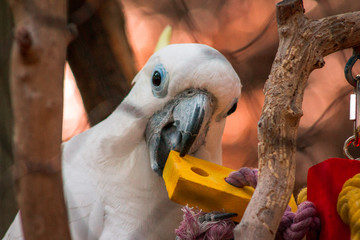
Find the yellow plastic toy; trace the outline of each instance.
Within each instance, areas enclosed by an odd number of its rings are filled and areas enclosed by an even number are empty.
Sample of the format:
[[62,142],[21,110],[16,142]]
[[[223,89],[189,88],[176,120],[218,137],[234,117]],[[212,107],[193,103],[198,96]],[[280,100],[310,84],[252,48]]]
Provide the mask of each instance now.
[[[197,207],[205,212],[220,211],[239,214],[232,219],[239,223],[254,191],[252,187],[237,188],[225,182],[225,178],[234,170],[226,167],[222,166],[200,159],[190,156],[180,157],[178,152],[171,151],[167,160],[163,173],[163,177],[168,193],[169,198],[173,201],[183,205],[188,205],[191,207]],[[292,195],[289,204],[294,212],[298,209],[293,196]]]

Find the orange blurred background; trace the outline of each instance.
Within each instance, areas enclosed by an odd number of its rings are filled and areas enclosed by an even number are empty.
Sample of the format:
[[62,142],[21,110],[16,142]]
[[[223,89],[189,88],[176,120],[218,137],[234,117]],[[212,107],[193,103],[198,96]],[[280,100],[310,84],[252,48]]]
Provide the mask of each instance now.
[[[217,49],[227,57],[242,80],[243,92],[236,112],[228,118],[223,137],[223,164],[236,170],[243,166],[257,167],[257,122],[260,117],[264,99],[263,86],[269,73],[278,46],[278,37],[275,16],[275,5],[278,1],[259,0],[255,1],[246,0],[242,1],[229,0],[223,1],[198,0],[194,1],[169,1],[161,0],[157,1],[123,0],[122,4],[126,19],[127,33],[135,57],[137,70],[141,68],[153,52],[159,36],[162,31],[167,25],[171,25],[173,29],[171,43],[197,42],[209,45]],[[301,120],[297,140],[297,170],[295,191],[306,184],[307,168],[330,157],[342,157],[342,145],[347,137],[352,134],[353,123],[348,120],[349,105],[348,96],[353,88],[346,82],[343,72],[346,60],[351,56],[351,50],[345,50],[325,57],[325,67],[314,71],[310,76],[305,92],[303,104],[304,115]],[[79,93],[70,70],[67,66],[66,71],[63,139],[66,140],[89,127]],[[320,1],[304,0],[304,6],[309,17],[317,18],[360,9],[359,2],[348,0],[339,1],[333,0],[324,0]],[[358,64],[354,68],[354,72],[360,72]]]

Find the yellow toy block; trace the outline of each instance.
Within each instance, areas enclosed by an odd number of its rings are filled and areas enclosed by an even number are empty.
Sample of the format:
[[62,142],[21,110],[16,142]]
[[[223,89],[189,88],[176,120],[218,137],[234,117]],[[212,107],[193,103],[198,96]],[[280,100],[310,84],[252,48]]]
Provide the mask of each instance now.
[[[254,191],[254,188],[247,186],[243,188],[238,188],[227,183],[225,180],[233,170],[229,168],[222,166],[200,159],[190,156],[180,157],[178,152],[171,151],[167,160],[163,173],[163,179],[164,179],[169,198],[173,201],[183,205],[188,205],[191,207],[197,207],[205,212],[218,211],[238,214],[238,216],[233,218],[234,221],[240,222],[241,219]],[[298,209],[293,196],[292,195],[289,204],[294,212]]]

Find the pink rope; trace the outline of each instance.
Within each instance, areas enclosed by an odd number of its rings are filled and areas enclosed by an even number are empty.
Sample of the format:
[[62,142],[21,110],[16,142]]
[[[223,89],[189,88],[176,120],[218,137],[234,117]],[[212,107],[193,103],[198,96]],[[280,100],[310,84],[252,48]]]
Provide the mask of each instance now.
[[[221,240],[233,239],[233,230],[235,225],[230,218],[217,221],[201,221],[198,219],[206,213],[187,207],[187,206],[182,209],[184,213],[184,217],[179,228],[176,231],[177,240]],[[276,236],[276,240],[302,240],[306,235],[308,240],[317,240],[320,232],[320,220],[317,213],[315,205],[309,201],[305,201],[298,206],[298,211],[295,213],[291,212],[291,209],[288,205],[281,220]],[[258,178],[258,170],[245,167],[237,171],[231,172],[225,181],[234,186],[241,188],[245,186],[249,186],[256,187]]]
[[231,172],[227,178],[224,180],[228,183],[236,187],[243,188],[241,187],[247,186],[251,186],[255,188],[257,184],[258,176],[258,170],[256,169],[252,169],[245,167],[244,167],[237,171]]
[[201,216],[205,215],[205,213],[199,210],[186,206],[182,208],[183,213],[184,211],[183,220],[178,229],[175,230],[176,236],[176,240],[229,240],[233,239],[233,230],[235,227],[235,223],[229,218],[216,221],[201,221]]
[[309,201],[305,201],[299,205],[298,210],[295,214],[291,213],[289,208],[287,208],[282,218],[278,231],[277,235],[279,240],[302,240],[307,234],[307,239],[311,240],[316,239],[320,231],[320,220],[317,213],[315,205]]
[[288,205],[282,217],[282,218],[278,228],[276,236],[276,240],[284,240],[286,239],[282,236],[285,234],[283,234],[291,225],[293,221],[295,214],[296,213],[291,212],[291,209]]
[[[303,239],[306,234],[308,239],[317,239],[317,236],[320,231],[320,221],[314,204],[309,201],[305,201],[299,205],[298,210],[296,213],[291,212],[291,208],[288,206],[283,215],[280,223],[276,237],[277,240],[299,240]],[[258,176],[258,170],[245,167],[237,171],[231,172],[225,181],[232,185],[240,188],[246,186],[251,186],[255,188],[257,184]]]

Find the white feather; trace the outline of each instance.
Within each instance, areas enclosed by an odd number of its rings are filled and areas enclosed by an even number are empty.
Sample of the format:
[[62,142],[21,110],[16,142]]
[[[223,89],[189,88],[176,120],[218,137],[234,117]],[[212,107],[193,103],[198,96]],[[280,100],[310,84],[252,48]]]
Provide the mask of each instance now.
[[[207,46],[198,44],[181,44],[169,46],[156,52],[134,79],[135,85],[129,94],[114,112],[107,119],[85,132],[75,137],[63,145],[63,174],[65,195],[70,219],[71,232],[73,239],[174,239],[174,229],[179,226],[182,215],[179,206],[168,199],[163,180],[151,169],[148,150],[144,138],[144,133],[148,119],[178,93],[191,87],[205,89],[213,94],[217,100],[216,109],[212,116],[205,142],[194,155],[201,158],[220,164],[221,160],[221,139],[225,122],[226,113],[240,94],[240,80],[230,64],[219,52]],[[153,69],[159,63],[163,64],[170,77],[167,96],[163,98],[154,97],[151,90],[150,80]],[[4,239],[14,239],[21,238],[21,223],[18,215],[6,235]]]

